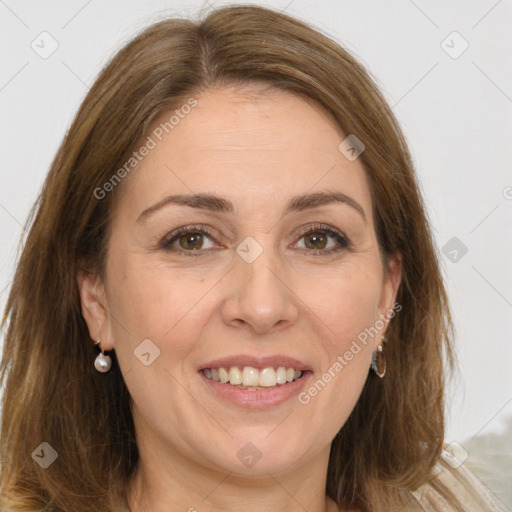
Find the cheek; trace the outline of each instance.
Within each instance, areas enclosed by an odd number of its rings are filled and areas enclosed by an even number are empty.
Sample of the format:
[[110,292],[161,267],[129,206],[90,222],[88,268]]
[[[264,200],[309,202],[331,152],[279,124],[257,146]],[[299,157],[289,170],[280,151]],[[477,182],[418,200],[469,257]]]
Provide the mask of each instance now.
[[[309,407],[313,416],[324,419],[313,420],[317,429],[324,429],[329,435],[334,436],[346,421],[358,400],[369,372],[372,352],[372,342],[371,327],[375,324],[380,292],[379,282],[374,275],[361,272],[350,272],[335,280],[326,281],[320,285],[311,283],[308,306],[314,314],[310,316],[322,319],[315,328],[319,345],[324,354],[321,369],[309,386],[299,397],[299,401]],[[329,411],[327,421],[325,411]]]
[[322,359],[322,367],[311,384],[299,397],[299,402],[309,409],[310,427],[332,439],[347,420],[359,398],[370,370],[372,339],[367,333],[375,320],[375,309],[378,302],[378,290],[374,287],[363,287],[359,279],[347,279],[322,288],[324,300],[308,304],[322,319],[322,329],[317,331],[317,336],[325,355]]
[[[336,418],[346,418],[356,403],[368,374],[373,347],[373,340],[376,333],[375,324],[378,319],[378,307],[382,290],[378,262],[368,262],[367,265],[348,264],[342,269],[337,278],[310,282],[307,305],[314,314],[311,318],[316,317],[321,320],[315,328],[324,353],[322,368],[316,384],[308,390],[305,399],[322,394],[324,403],[329,403],[337,413]],[[322,390],[329,387],[327,393]]]
[[[180,339],[185,346],[187,340],[192,336],[194,328],[200,332],[202,317],[197,316],[204,301],[204,296],[212,286],[209,279],[203,279],[192,272],[172,270],[157,262],[152,262],[146,254],[131,254],[124,258],[113,254],[112,260],[116,264],[111,266],[109,277],[109,301],[113,332],[116,340],[126,344],[127,339],[131,340],[130,345],[138,344],[145,338],[151,339],[163,350],[163,340],[173,338],[173,350],[180,351]],[[188,334],[179,334],[186,324]]]
[[305,302],[309,308],[316,313],[323,323],[322,331],[326,333],[325,340],[330,352],[337,354],[341,351],[345,351],[353,338],[373,326],[378,317],[378,307],[382,290],[382,284],[380,280],[380,270],[374,262],[368,262],[368,265],[352,264],[340,267],[335,277],[316,281],[312,280],[303,281]]

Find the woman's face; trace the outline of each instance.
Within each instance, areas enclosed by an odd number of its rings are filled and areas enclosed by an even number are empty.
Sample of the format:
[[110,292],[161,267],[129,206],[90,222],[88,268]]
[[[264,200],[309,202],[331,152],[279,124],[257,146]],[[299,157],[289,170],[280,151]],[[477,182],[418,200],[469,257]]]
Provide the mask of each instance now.
[[[82,305],[92,338],[99,339],[104,350],[114,349],[131,396],[138,443],[168,460],[242,474],[276,473],[328,456],[331,441],[352,411],[368,375],[372,352],[381,342],[400,280],[400,263],[392,259],[390,276],[385,277],[377,245],[369,186],[360,159],[349,159],[337,148],[346,137],[320,108],[293,95],[277,91],[247,96],[247,92],[223,87],[194,97],[198,104],[157,143],[120,185],[108,251],[105,282],[91,275],[80,282]],[[204,369],[209,367],[211,376],[254,384],[262,382],[264,390],[242,389],[228,382],[217,382],[205,376]],[[304,371],[296,382],[271,385],[297,375],[280,367]],[[363,340],[365,330],[376,327],[380,332]],[[329,201],[318,194],[338,194],[338,200]],[[153,129],[170,118],[170,112],[156,122]],[[172,200],[171,195],[187,199],[188,205]],[[186,227],[191,232],[175,236],[177,230]]]

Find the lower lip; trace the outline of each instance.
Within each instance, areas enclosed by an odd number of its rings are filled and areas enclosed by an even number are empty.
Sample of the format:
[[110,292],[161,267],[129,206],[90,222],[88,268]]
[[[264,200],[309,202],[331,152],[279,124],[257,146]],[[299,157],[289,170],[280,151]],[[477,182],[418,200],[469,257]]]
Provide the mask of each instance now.
[[312,371],[304,371],[302,377],[295,381],[274,387],[267,390],[244,390],[225,383],[215,381],[206,377],[202,371],[197,372],[205,383],[213,392],[225,400],[240,407],[248,409],[263,409],[279,405],[299,394],[301,390],[305,387],[306,383],[312,375]]

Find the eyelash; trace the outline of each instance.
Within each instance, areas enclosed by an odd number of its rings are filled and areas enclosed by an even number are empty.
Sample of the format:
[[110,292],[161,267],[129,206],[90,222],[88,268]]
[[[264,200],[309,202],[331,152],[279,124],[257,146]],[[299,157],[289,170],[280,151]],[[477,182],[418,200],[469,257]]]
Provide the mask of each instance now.
[[[191,250],[175,249],[171,247],[173,243],[186,234],[200,234],[205,235],[213,240],[214,236],[207,226],[201,225],[195,226],[187,226],[179,228],[165,237],[160,243],[160,249],[169,252],[174,252],[181,253],[187,256],[200,256],[211,250]],[[315,234],[320,232],[334,238],[339,244],[337,248],[323,249],[301,249],[310,253],[314,256],[325,256],[343,250],[347,250],[351,248],[350,240],[345,236],[336,230],[328,226],[321,224],[317,224],[310,227],[299,235],[299,240],[308,235]]]

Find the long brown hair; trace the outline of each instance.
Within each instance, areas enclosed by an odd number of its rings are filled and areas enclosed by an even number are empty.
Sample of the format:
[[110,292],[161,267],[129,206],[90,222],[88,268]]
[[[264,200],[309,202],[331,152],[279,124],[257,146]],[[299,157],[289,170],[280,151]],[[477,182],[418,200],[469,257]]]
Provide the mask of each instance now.
[[[370,373],[356,407],[333,441],[329,460],[326,494],[338,503],[380,512],[406,502],[409,491],[428,481],[440,486],[431,472],[440,455],[444,433],[444,390],[447,371],[453,369],[453,326],[437,254],[407,145],[394,116],[368,72],[342,47],[301,21],[267,8],[235,5],[211,11],[203,20],[167,19],[150,26],[117,53],[100,74],[82,104],[54,160],[40,196],[27,222],[28,233],[11,288],[3,322],[6,332],[0,379],[4,386],[1,431],[1,464],[0,509],[12,511],[44,510],[106,512],[126,505],[125,488],[137,465],[138,453],[127,388],[112,351],[113,367],[108,374],[99,374],[92,364],[97,353],[82,317],[76,277],[82,267],[103,277],[113,203],[117,189],[98,200],[96,192],[125,162],[154,119],[210,87],[257,82],[310,98],[332,114],[345,134],[355,134],[367,147],[360,156],[370,183],[377,237],[382,254],[387,257],[398,251],[402,254],[402,281],[396,298],[402,309],[390,323],[385,348],[388,372],[383,380]],[[57,461],[45,469],[36,463],[32,453],[45,441],[58,453]]]

